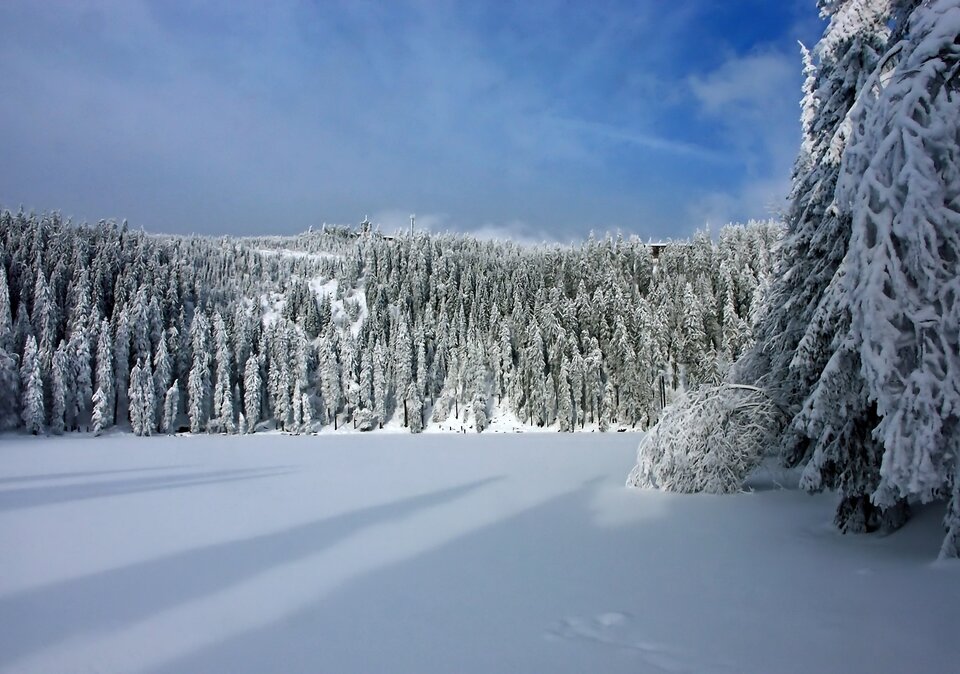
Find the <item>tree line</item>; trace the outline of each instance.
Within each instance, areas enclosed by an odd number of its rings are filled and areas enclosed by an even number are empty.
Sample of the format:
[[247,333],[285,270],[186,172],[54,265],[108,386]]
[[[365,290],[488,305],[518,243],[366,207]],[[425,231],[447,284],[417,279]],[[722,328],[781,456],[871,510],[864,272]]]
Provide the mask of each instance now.
[[724,227],[714,240],[704,231],[690,239],[653,246],[632,238],[591,238],[579,245],[526,247],[506,242],[481,242],[468,236],[419,232],[386,237],[365,222],[357,228],[327,226],[292,237],[228,238],[158,236],[132,230],[124,223],[73,224],[56,213],[36,214],[0,212],[0,426],[34,433],[101,432],[114,425],[127,426],[137,435],[178,432],[238,433],[275,428],[295,433],[347,426],[367,430],[392,422],[419,433],[427,424],[444,422],[483,431],[494,412],[514,415],[518,422],[566,431],[650,426],[679,389],[721,379],[732,362],[752,343],[752,326],[768,284],[781,227],[771,221]]

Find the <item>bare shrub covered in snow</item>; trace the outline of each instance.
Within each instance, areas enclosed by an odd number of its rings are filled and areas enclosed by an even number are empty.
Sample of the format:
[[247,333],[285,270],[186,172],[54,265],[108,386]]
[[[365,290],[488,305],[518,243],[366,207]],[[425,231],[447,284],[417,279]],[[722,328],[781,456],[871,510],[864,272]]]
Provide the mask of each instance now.
[[715,386],[706,386],[690,393],[684,393],[665,409],[660,421],[642,440],[638,452],[638,461],[627,481],[628,486],[654,488],[680,492],[732,493],[740,490],[747,475],[757,467],[786,418],[762,389],[749,386],[722,384]]

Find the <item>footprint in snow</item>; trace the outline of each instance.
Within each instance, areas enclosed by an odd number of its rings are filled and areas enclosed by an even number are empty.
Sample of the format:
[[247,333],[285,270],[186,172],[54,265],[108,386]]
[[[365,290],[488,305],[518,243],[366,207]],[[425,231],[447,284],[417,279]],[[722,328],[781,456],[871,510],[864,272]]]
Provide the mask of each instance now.
[[685,663],[683,656],[660,644],[640,638],[636,632],[631,614],[620,612],[605,612],[590,618],[576,617],[566,617],[546,631],[545,637],[550,640],[559,640],[589,642],[609,647],[628,650],[637,652],[646,663],[661,671],[673,674],[680,674],[686,672],[703,671],[702,667]]

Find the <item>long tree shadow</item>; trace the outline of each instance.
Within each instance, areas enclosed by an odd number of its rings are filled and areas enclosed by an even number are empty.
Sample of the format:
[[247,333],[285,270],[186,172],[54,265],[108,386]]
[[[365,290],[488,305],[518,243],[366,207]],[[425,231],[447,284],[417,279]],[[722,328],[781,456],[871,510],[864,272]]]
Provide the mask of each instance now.
[[[205,672],[306,674],[316,672],[554,672],[770,671],[765,667],[720,661],[727,651],[717,645],[735,643],[734,653],[780,652],[786,660],[803,657],[809,646],[794,636],[809,630],[809,612],[783,610],[797,602],[817,607],[816,614],[843,626],[847,615],[863,618],[862,609],[847,610],[864,601],[865,593],[890,592],[889,604],[900,606],[902,617],[932,612],[936,628],[922,638],[939,645],[943,662],[956,662],[957,648],[949,636],[956,625],[956,591],[937,582],[931,586],[911,570],[902,585],[854,575],[866,557],[860,553],[838,561],[830,575],[822,573],[822,558],[804,542],[788,544],[797,534],[783,531],[783,509],[760,510],[751,498],[705,497],[668,498],[669,510],[612,527],[596,523],[594,489],[587,485],[462,535],[405,560],[360,575],[263,626],[240,630],[166,662],[142,663],[150,674]],[[901,629],[905,639],[867,642],[864,651],[882,649],[896,663],[904,646],[919,654],[936,651],[911,630],[907,617]],[[817,646],[835,654],[831,670],[842,670],[852,644],[839,627]],[[892,619],[884,615],[868,619],[869,629],[881,632]],[[792,565],[784,563],[785,555],[797,555]],[[757,548],[757,537],[773,539]]]
[[[617,532],[599,529],[590,522],[589,502],[598,480],[590,480],[576,488],[412,557],[354,578],[334,591],[268,625],[244,631],[147,670],[152,674],[222,671],[234,674],[281,670],[288,673],[337,672],[380,672],[599,671],[596,661],[569,662],[570,652],[560,650],[545,659],[537,650],[544,628],[563,611],[564,602],[596,574],[603,578],[607,559],[627,568],[634,561],[601,554]],[[536,605],[537,598],[552,597],[557,606]],[[531,626],[531,634],[516,633],[519,622]],[[614,563],[612,578],[623,577],[622,570]],[[581,533],[572,541],[570,530]],[[580,575],[589,568],[591,577]],[[524,659],[511,660],[520,652]]]
[[272,477],[293,472],[289,466],[270,467],[151,476],[122,480],[107,480],[74,484],[23,487],[0,490],[0,511],[8,511],[79,500],[102,498],[135,493],[164,490],[226,482]]
[[49,473],[41,473],[0,478],[0,485],[12,484],[13,485],[32,482],[37,482],[66,479],[97,477],[110,475],[169,470],[182,470],[196,467],[194,465],[171,465],[167,466],[158,466],[108,470]]
[[501,475],[362,509],[242,540],[215,544],[57,583],[0,598],[0,661],[12,662],[72,637],[121,627],[167,609],[222,590],[272,568],[316,553],[363,528],[406,517],[415,512],[455,500],[486,485],[502,480]]

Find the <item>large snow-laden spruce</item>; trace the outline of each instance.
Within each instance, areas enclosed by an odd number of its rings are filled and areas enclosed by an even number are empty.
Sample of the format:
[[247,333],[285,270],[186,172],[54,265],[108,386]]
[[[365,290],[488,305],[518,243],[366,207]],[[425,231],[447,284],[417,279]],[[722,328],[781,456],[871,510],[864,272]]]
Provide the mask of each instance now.
[[[756,348],[750,349],[737,364],[735,380],[749,383],[761,382],[779,406],[796,416],[837,347],[838,336],[844,333],[850,320],[839,297],[843,294],[842,263],[849,242],[851,217],[848,206],[834,199],[841,163],[851,130],[850,112],[882,54],[890,33],[888,23],[894,9],[894,0],[820,0],[821,15],[830,19],[824,35],[813,50],[813,62],[805,58],[806,80],[802,105],[803,143],[795,167],[793,188],[787,222],[789,232],[777,257],[778,265],[766,298],[768,307],[756,328]],[[806,460],[812,451],[810,435],[798,424],[780,436],[779,449],[787,463],[794,466]]]
[[[909,502],[951,498],[942,555],[960,556],[960,489],[957,485],[960,444],[960,93],[960,0],[893,2],[851,0],[820,5],[832,20],[812,59],[806,58],[803,112],[805,139],[798,163],[781,272],[771,288],[769,305],[757,329],[757,344],[736,364],[728,381],[759,385],[777,405],[781,455],[789,466],[806,462],[801,483],[807,490],[837,489],[841,497],[835,523],[846,532],[898,527],[906,520]],[[670,433],[658,428],[645,441],[637,464],[642,468],[652,457],[682,454],[686,435],[696,430]],[[682,419],[714,436],[725,432],[683,400],[664,420]]]
[[[879,506],[889,506],[903,498],[917,498],[925,502],[940,498],[958,481],[960,465],[960,77],[960,0],[937,0],[923,3],[910,16],[905,39],[892,46],[887,58],[895,66],[877,72],[853,120],[858,130],[850,147],[837,198],[852,204],[853,226],[845,285],[852,313],[851,334],[871,402],[876,405],[880,421],[872,433],[883,446],[880,480],[871,498]],[[951,519],[943,553],[954,557],[960,553],[960,519]]]

